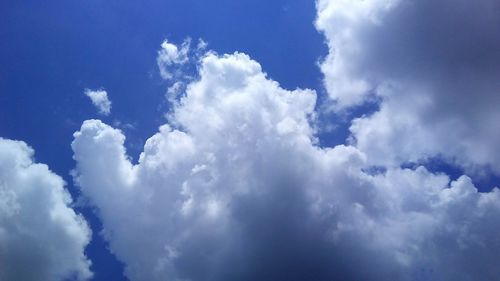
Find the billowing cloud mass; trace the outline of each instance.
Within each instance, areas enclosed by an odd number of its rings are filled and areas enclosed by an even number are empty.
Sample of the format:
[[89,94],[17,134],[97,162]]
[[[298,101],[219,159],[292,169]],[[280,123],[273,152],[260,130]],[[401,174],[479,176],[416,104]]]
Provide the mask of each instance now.
[[498,107],[500,103],[500,32],[500,2],[495,0],[481,0],[477,1],[455,0],[431,1],[385,0],[352,1],[346,0],[319,0],[317,4],[318,14],[316,25],[326,36],[331,51],[320,67],[325,75],[325,85],[334,103],[333,108],[338,112],[376,100],[380,100],[380,109],[373,115],[360,117],[352,122],[353,143],[368,156],[368,161],[376,165],[398,165],[405,162],[414,162],[437,157],[460,166],[473,173],[486,169],[500,174],[499,126],[500,114]]
[[111,108],[112,104],[110,100],[108,98],[107,92],[104,90],[95,90],[85,89],[84,93],[87,96],[91,99],[92,103],[98,110],[100,114],[105,115],[109,115],[111,112]]
[[89,269],[90,262],[84,254],[84,248],[89,242],[91,233],[84,219],[70,208],[71,198],[68,192],[64,188],[64,183],[61,178],[49,170],[47,166],[43,164],[33,163],[33,150],[23,142],[4,139],[0,138],[0,280],[46,281],[59,280],[85,280],[93,276]]
[[[77,164],[75,179],[83,193],[96,208],[112,251],[126,266],[125,275],[132,280],[447,280],[491,280],[499,277],[500,226],[497,222],[500,214],[500,190],[494,189],[488,193],[479,193],[468,176],[452,180],[445,174],[430,172],[424,166],[409,170],[387,165],[385,172],[372,169],[371,153],[352,145],[340,145],[330,148],[320,148],[314,133],[316,92],[305,89],[287,90],[268,78],[258,63],[242,53],[223,55],[207,52],[198,65],[199,79],[187,85],[186,91],[168,115],[168,123],[147,141],[137,163],[132,163],[124,147],[125,137],[122,132],[98,120],[87,120],[75,134],[72,146]],[[349,17],[366,16],[355,11]],[[327,5],[319,2],[320,12]]]

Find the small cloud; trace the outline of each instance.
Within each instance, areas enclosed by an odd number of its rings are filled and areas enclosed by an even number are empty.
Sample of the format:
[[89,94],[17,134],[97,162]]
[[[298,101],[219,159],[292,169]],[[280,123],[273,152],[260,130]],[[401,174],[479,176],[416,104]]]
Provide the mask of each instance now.
[[172,66],[177,65],[183,65],[189,61],[188,54],[190,49],[191,41],[188,37],[179,47],[171,43],[165,39],[161,45],[161,48],[158,52],[157,63],[160,70],[160,74],[163,79],[168,80],[172,79],[175,76],[173,72]]
[[85,89],[84,94],[90,98],[93,104],[98,110],[100,114],[106,115],[106,116],[110,114],[111,110],[111,102],[108,98],[107,93],[105,90],[95,90]]
[[207,49],[208,45],[208,43],[202,39],[200,38],[199,38],[197,46],[197,50],[200,51],[205,51]]

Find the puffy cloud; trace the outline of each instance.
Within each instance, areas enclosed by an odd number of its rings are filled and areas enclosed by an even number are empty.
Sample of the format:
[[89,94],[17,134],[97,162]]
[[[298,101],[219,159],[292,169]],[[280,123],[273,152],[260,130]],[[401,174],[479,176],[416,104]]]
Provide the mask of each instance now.
[[23,142],[4,139],[0,138],[0,280],[66,280],[70,278],[85,280],[93,276],[89,269],[90,262],[84,254],[84,248],[89,242],[91,233],[84,219],[70,208],[71,198],[68,192],[64,188],[64,183],[61,178],[49,170],[47,166],[43,164],[33,163],[33,150]]
[[157,64],[160,70],[160,74],[163,79],[169,80],[179,75],[172,72],[175,72],[174,66],[179,65],[183,65],[189,61],[188,55],[190,50],[191,40],[187,38],[180,47],[179,47],[165,39],[161,45],[161,49],[158,52],[157,60]]
[[93,105],[98,109],[99,113],[105,115],[109,115],[111,111],[111,107],[112,103],[111,102],[108,98],[107,92],[104,90],[95,90],[85,89],[84,93],[87,96],[91,99]]
[[500,225],[496,221],[500,213],[500,191],[496,189],[489,193],[478,193],[470,179],[464,175],[453,182],[445,174],[435,174],[422,167],[412,169],[389,168],[383,173],[368,172],[371,164],[364,153],[354,146],[341,145],[331,148],[320,148],[314,135],[316,93],[310,89],[284,90],[278,83],[267,78],[260,65],[244,54],[218,55],[209,52],[199,61],[199,79],[188,84],[185,93],[168,116],[168,123],[147,141],[137,163],[132,163],[124,147],[125,136],[118,130],[97,120],[86,120],[75,134],[72,146],[77,164],[75,179],[83,193],[96,208],[112,252],[126,264],[126,275],[132,280],[422,280],[490,280],[500,276],[498,261]]
[[500,112],[496,106],[500,101],[500,63],[500,36],[500,3],[494,0],[466,1],[440,1],[378,0],[358,1],[336,0],[319,0],[317,4],[318,14],[316,25],[326,36],[330,51],[321,66],[325,76],[325,84],[330,96],[334,101],[334,109],[339,112],[376,99],[380,100],[380,110],[371,116],[363,116],[353,122],[351,129],[355,145],[367,154],[369,161],[378,165],[397,165],[410,161],[416,162],[427,158],[442,157],[471,171],[488,168],[500,174],[500,152],[497,148],[500,138],[497,128]]

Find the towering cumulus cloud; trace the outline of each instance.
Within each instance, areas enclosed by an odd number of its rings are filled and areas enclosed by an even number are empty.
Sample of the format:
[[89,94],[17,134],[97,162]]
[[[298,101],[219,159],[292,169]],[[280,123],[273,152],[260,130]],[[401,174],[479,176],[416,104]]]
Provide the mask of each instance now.
[[500,16],[500,2],[495,0],[468,1],[464,0],[421,1],[399,0],[373,0],[361,1],[339,0],[319,0],[317,4],[318,14],[316,25],[326,36],[331,51],[321,67],[325,75],[325,84],[330,96],[334,101],[334,110],[341,111],[375,100],[380,100],[380,109],[375,114],[354,120],[351,129],[357,147],[367,154],[369,161],[378,165],[398,165],[404,162],[417,162],[426,158],[439,157],[462,167],[471,172],[488,169],[500,174],[500,134],[498,129],[500,94]]
[[68,206],[71,202],[71,197],[64,188],[64,183],[62,179],[50,171],[46,165],[33,163],[32,158],[34,151],[23,142],[8,140],[0,138],[0,280],[50,281],[55,280],[85,280],[93,276],[89,270],[90,262],[84,255],[84,248],[90,241],[90,231],[84,219],[78,215]]
[[389,166],[384,173],[367,173],[371,164],[365,153],[354,146],[341,145],[331,148],[319,148],[314,132],[316,93],[311,90],[285,90],[263,73],[259,64],[243,54],[218,55],[209,51],[200,61],[198,80],[190,83],[185,92],[169,114],[169,122],[147,141],[137,164],[131,163],[124,147],[125,138],[122,132],[96,120],[84,121],[72,144],[77,165],[75,178],[83,193],[96,208],[112,251],[126,266],[126,276],[132,280],[437,280],[491,280],[500,276],[499,238],[500,191],[495,189],[489,193],[479,193],[467,175],[451,181],[445,174],[435,174],[422,167],[412,170]]

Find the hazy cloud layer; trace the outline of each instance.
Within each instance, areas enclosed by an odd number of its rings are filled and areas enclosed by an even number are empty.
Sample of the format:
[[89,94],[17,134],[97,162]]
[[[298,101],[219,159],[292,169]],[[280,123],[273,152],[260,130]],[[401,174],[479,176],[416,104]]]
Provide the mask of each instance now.
[[320,67],[325,75],[325,85],[334,103],[333,108],[339,112],[376,99],[381,99],[380,110],[371,116],[364,116],[354,121],[351,128],[355,145],[368,155],[369,162],[379,165],[398,165],[403,162],[416,161],[431,157],[442,157],[473,172],[479,172],[485,168],[500,173],[499,127],[500,111],[497,106],[500,102],[500,17],[500,2],[493,0],[465,1],[445,0],[441,1],[377,0],[360,1],[338,0],[319,0],[316,27],[325,34],[330,48],[329,54]]
[[112,103],[111,102],[108,98],[107,92],[104,90],[95,90],[85,89],[84,93],[87,96],[91,99],[92,103],[98,110],[100,114],[105,115],[109,115],[111,112],[111,107]]
[[71,198],[68,192],[64,188],[64,183],[61,178],[49,170],[47,166],[43,164],[33,163],[33,150],[23,142],[4,139],[0,138],[0,280],[46,281],[74,279],[81,280],[89,279],[92,275],[89,269],[90,261],[84,256],[84,248],[89,242],[91,233],[84,219],[70,208]]
[[169,122],[147,141],[137,164],[131,163],[124,147],[125,135],[98,120],[86,120],[75,136],[72,146],[77,166],[75,179],[83,193],[98,210],[111,251],[126,264],[126,275],[132,280],[420,280],[490,280],[500,276],[499,240],[500,226],[496,221],[500,213],[500,191],[496,189],[489,193],[479,193],[466,175],[452,182],[445,174],[435,174],[421,167],[414,170],[389,167],[385,173],[368,173],[372,161],[356,146],[317,147],[314,132],[316,93],[311,90],[284,90],[278,83],[267,78],[260,65],[244,54],[218,55],[209,52],[200,60],[199,79],[187,85],[186,92],[169,115]]

